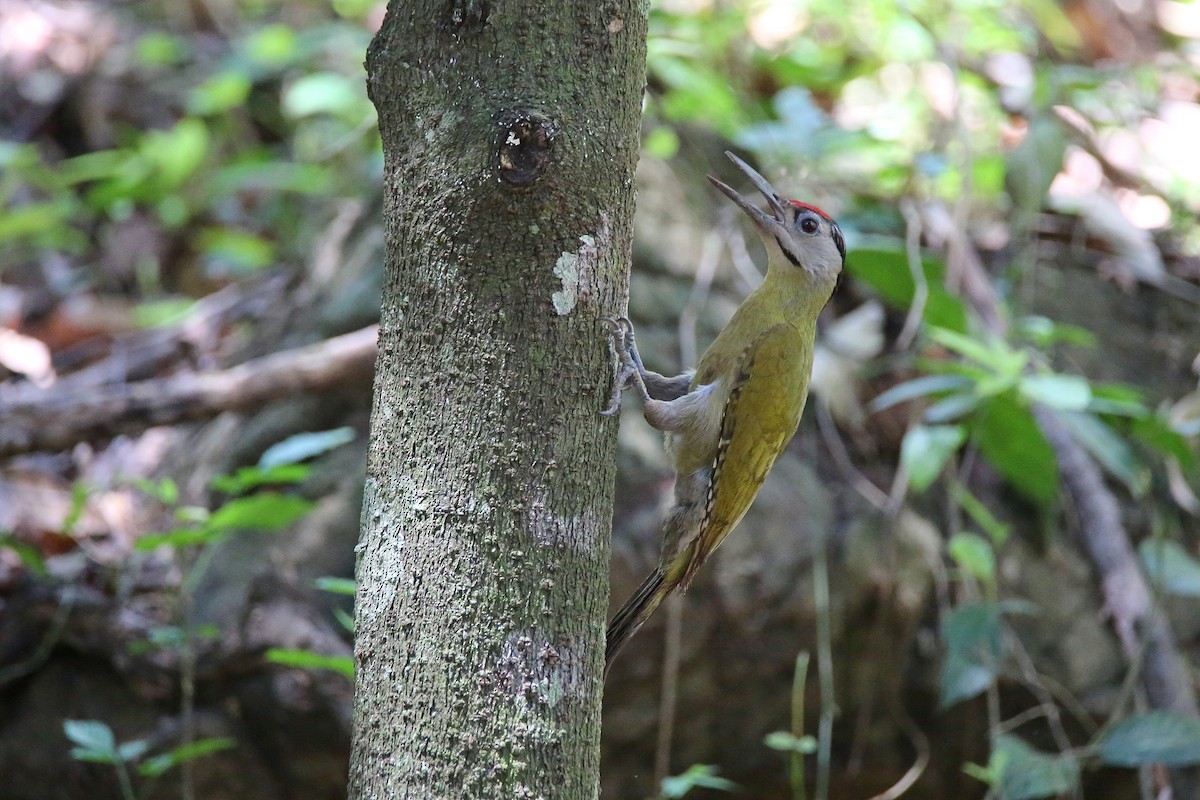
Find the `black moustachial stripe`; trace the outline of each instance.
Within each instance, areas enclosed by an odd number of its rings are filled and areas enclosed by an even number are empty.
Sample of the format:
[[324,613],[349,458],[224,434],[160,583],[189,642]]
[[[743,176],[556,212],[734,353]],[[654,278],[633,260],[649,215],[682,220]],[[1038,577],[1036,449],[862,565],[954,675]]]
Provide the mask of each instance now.
[[779,244],[781,250],[790,263],[799,268],[801,265],[799,261],[792,254],[784,244],[780,237],[776,236],[777,243]]

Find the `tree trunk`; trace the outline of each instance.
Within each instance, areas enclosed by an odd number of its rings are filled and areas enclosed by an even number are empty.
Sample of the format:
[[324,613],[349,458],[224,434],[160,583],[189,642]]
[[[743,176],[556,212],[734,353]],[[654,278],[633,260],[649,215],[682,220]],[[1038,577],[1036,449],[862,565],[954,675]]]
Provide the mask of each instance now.
[[500,3],[483,0],[402,0],[392,3],[367,57],[369,93],[378,110],[385,157],[387,264],[358,569],[355,709],[349,796],[353,798],[582,798],[598,796],[601,680],[616,424],[598,414],[607,402],[613,369],[600,316],[621,312],[626,299],[645,49],[646,7],[635,0]]

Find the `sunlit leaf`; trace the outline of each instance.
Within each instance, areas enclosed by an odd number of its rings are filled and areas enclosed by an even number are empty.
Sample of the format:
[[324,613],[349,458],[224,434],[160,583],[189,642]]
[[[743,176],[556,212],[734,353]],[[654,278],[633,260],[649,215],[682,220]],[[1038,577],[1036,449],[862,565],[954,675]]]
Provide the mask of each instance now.
[[695,764],[681,775],[663,778],[660,789],[662,797],[671,799],[683,797],[694,788],[705,788],[721,791],[732,792],[738,789],[738,785],[717,775],[717,767],[711,765]]
[[308,513],[313,506],[313,502],[303,498],[271,492],[262,492],[249,496],[236,498],[214,511],[208,523],[209,527],[218,530],[278,530],[288,526]]
[[942,424],[955,421],[975,410],[984,399],[973,392],[963,392],[950,395],[930,406],[923,415],[924,421],[930,424]]
[[1054,408],[1071,411],[1081,411],[1087,408],[1092,399],[1091,389],[1087,381],[1077,376],[1049,373],[1026,375],[1022,377],[1018,385],[1022,395],[1030,401],[1040,403]]
[[218,476],[212,480],[211,485],[215,490],[236,496],[259,486],[288,485],[299,483],[306,479],[312,470],[308,464],[286,464],[265,470],[258,467],[242,467],[235,474]]
[[966,388],[972,384],[967,377],[956,375],[928,375],[894,385],[873,399],[868,407],[874,412],[881,411],[901,403],[933,394]]
[[349,77],[338,73],[325,71],[303,76],[289,86],[283,95],[283,108],[288,117],[299,118],[319,113],[338,114],[353,110],[361,105],[362,99],[357,85],[352,83]]
[[772,749],[784,752],[793,752],[803,754],[809,754],[815,752],[817,748],[817,742],[815,738],[807,735],[798,738],[788,731],[776,731],[765,735],[763,744]]
[[142,739],[134,739],[120,744],[117,748],[117,755],[120,760],[125,762],[136,760],[146,753],[149,748],[149,741]]
[[643,146],[647,154],[653,157],[664,160],[672,158],[678,151],[680,146],[680,141],[678,136],[672,128],[661,124],[648,132],[643,142]]
[[984,538],[969,532],[960,532],[953,535],[947,545],[947,551],[960,567],[985,584],[993,584],[995,580],[996,560],[992,545]]
[[265,655],[266,661],[292,667],[312,669],[325,669],[334,671],[351,678],[354,676],[354,665],[352,656],[344,656],[326,655],[305,650],[281,648],[270,648]]
[[[106,723],[96,720],[68,720],[63,723],[64,733],[70,742],[77,746],[77,750],[72,750],[72,756],[81,760],[97,760],[112,761],[118,758],[114,733]],[[85,758],[84,754],[89,754],[93,757]]]
[[308,432],[295,434],[271,446],[263,453],[258,462],[258,467],[268,470],[277,467],[296,463],[327,452],[351,441],[356,437],[354,428],[347,426],[318,432]]
[[203,83],[192,89],[188,96],[187,107],[190,113],[203,116],[221,113],[244,104],[250,92],[251,86],[249,76],[244,73],[235,71],[225,71],[216,74]]
[[243,49],[246,55],[263,66],[273,67],[284,66],[298,54],[298,39],[294,29],[284,24],[275,24],[263,27],[246,37],[242,44]]
[[913,426],[906,432],[901,447],[901,462],[907,471],[910,485],[917,492],[923,491],[931,485],[941,472],[950,456],[957,451],[966,439],[966,431],[960,426],[930,426],[917,424]]
[[149,131],[142,138],[139,149],[142,156],[154,165],[158,182],[162,190],[177,187],[198,169],[208,152],[208,131],[204,121],[190,117],[179,121],[174,127],[166,131]]
[[197,241],[210,261],[224,269],[237,272],[254,270],[270,265],[274,259],[274,244],[265,238],[251,233],[230,228],[212,227],[201,231],[197,237]]
[[318,589],[331,593],[349,596],[355,596],[357,586],[355,580],[351,578],[323,577],[318,577],[315,582]]

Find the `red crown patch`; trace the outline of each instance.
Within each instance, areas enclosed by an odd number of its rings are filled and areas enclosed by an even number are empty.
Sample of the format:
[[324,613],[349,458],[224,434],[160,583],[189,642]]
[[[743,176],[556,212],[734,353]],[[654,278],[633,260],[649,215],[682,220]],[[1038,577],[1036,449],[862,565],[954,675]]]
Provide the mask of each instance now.
[[792,205],[798,208],[810,211],[817,214],[826,220],[832,221],[832,218],[819,207],[801,201],[791,200]]

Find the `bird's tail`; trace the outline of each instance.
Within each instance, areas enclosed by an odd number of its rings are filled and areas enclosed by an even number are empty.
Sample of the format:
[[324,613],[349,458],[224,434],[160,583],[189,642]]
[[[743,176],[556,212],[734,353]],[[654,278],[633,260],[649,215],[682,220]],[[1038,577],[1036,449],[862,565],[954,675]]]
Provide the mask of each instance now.
[[670,587],[665,587],[665,575],[661,569],[655,569],[625,603],[613,618],[607,630],[605,672],[606,676],[611,667],[615,657],[625,644],[650,617],[670,591]]

